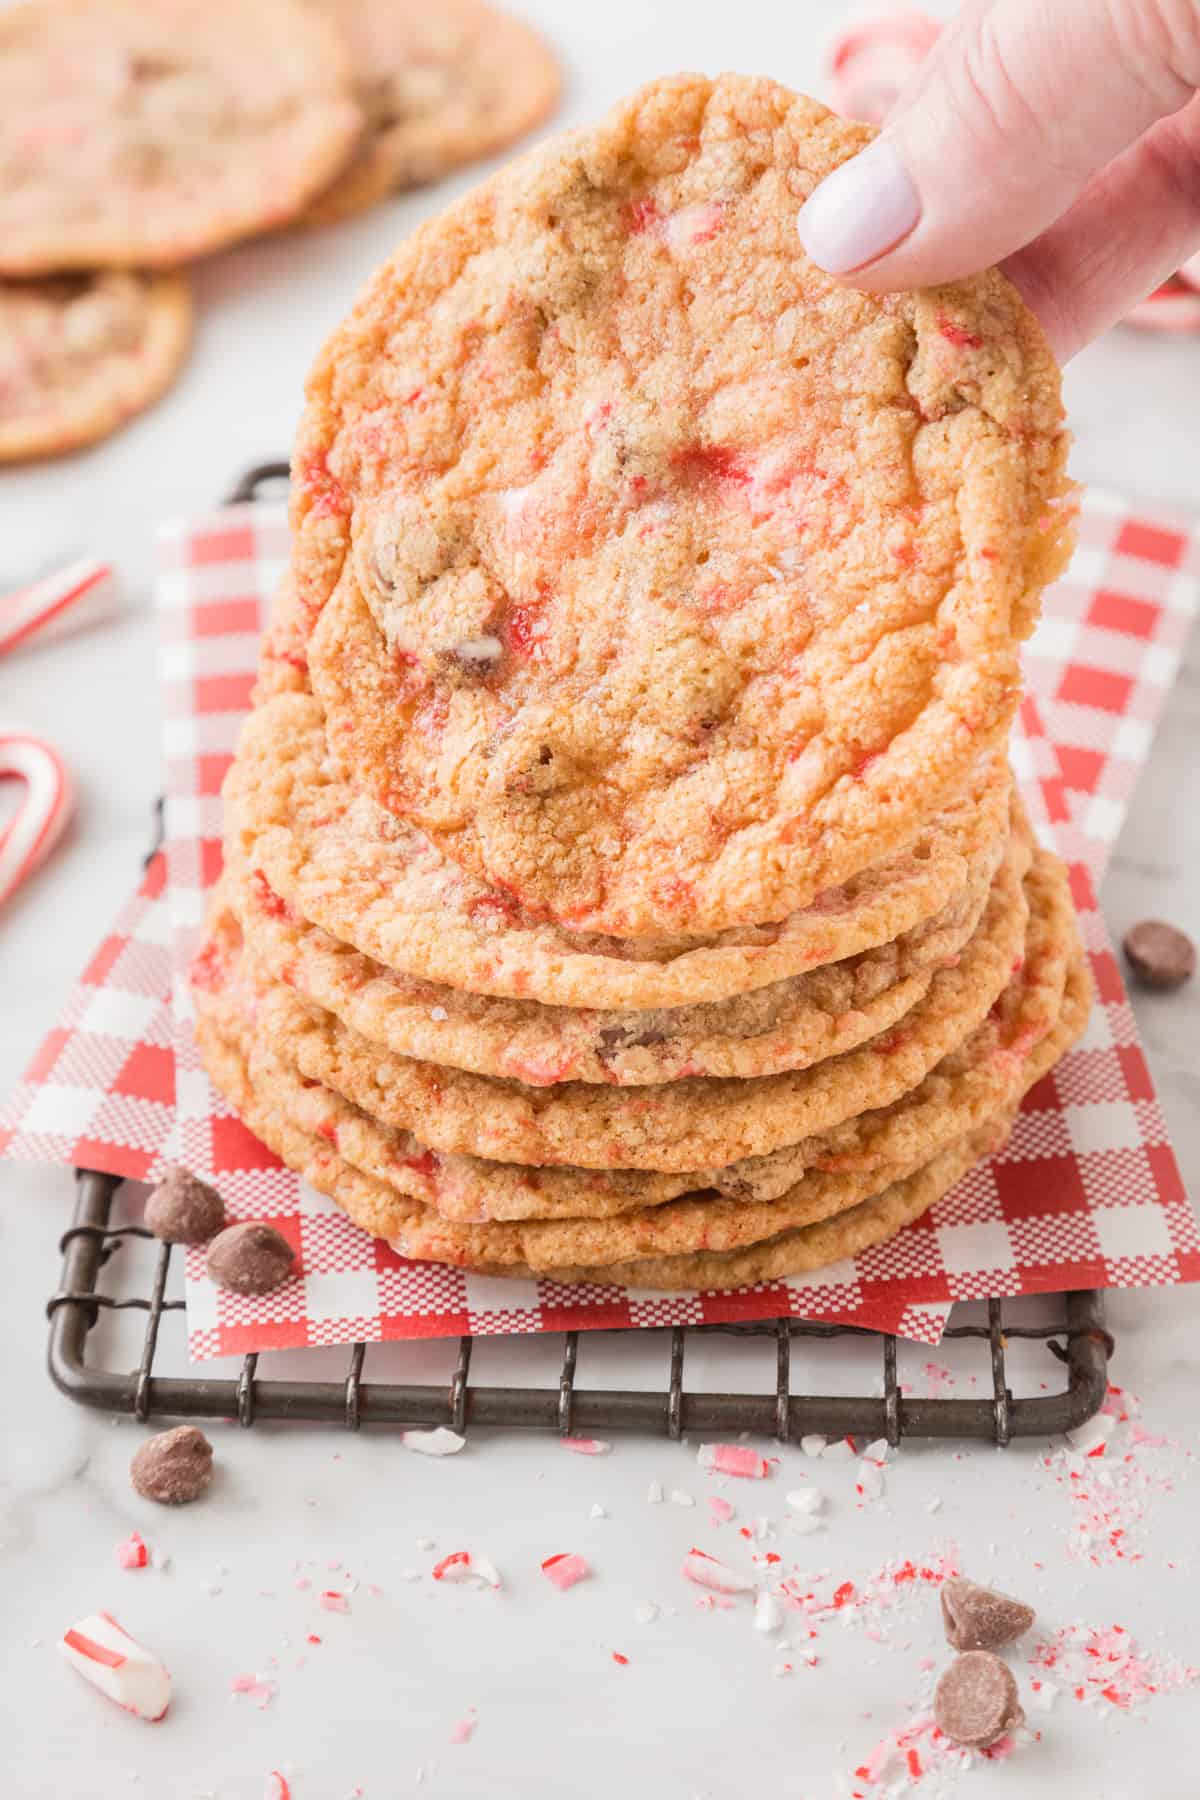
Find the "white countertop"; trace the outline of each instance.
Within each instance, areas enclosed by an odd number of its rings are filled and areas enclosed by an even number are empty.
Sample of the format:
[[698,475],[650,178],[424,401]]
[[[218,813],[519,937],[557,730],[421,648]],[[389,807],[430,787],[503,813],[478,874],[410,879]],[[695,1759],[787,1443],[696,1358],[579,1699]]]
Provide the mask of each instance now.
[[[0,1555],[6,1796],[258,1800],[270,1768],[290,1769],[294,1800],[497,1795],[737,1800],[752,1788],[812,1800],[853,1792],[852,1772],[919,1699],[922,1658],[945,1659],[929,1594],[905,1600],[872,1638],[860,1618],[785,1653],[751,1629],[749,1602],[705,1614],[677,1568],[691,1543],[745,1567],[744,1516],[785,1520],[784,1492],[812,1481],[829,1496],[823,1530],[804,1540],[782,1530],[762,1547],[862,1587],[889,1558],[955,1552],[965,1570],[1032,1600],[1047,1631],[1071,1620],[1123,1625],[1148,1653],[1197,1663],[1196,1295],[1190,1290],[1114,1297],[1115,1379],[1142,1398],[1142,1427],[1177,1443],[1148,1449],[1123,1425],[1110,1447],[1130,1556],[1093,1565],[1073,1554],[1065,1468],[1041,1466],[1047,1446],[904,1447],[889,1466],[883,1499],[857,1505],[851,1465],[815,1463],[790,1448],[767,1483],[718,1482],[698,1470],[694,1448],[619,1438],[606,1458],[575,1458],[549,1438],[476,1434],[460,1457],[439,1463],[404,1452],[392,1433],[214,1426],[220,1477],[204,1503],[173,1513],[133,1497],[125,1470],[144,1428],[72,1408],[45,1379],[42,1304],[57,1276],[56,1240],[70,1209],[68,1176],[0,1165]],[[468,183],[466,178],[323,235],[248,247],[199,270],[197,350],[177,389],[154,413],[88,456],[0,478],[6,585],[81,551],[113,557],[130,596],[127,615],[85,637],[0,663],[0,717],[36,727],[62,746],[81,782],[80,815],[67,846],[0,919],[0,1086],[13,1082],[135,875],[158,782],[155,632],[147,589],[153,522],[218,497],[245,464],[287,453],[306,363],[370,270],[412,224]],[[820,31],[842,9],[746,0],[735,8],[614,0],[594,9],[548,0],[525,7],[563,46],[570,82],[565,118],[582,120],[643,78],[679,66],[765,70],[802,87],[818,83]],[[1122,332],[1080,357],[1067,379],[1081,477],[1176,507],[1195,508],[1195,413],[1200,345]],[[1043,1741],[962,1777],[963,1790],[1031,1800],[1067,1792],[1193,1800],[1200,1732],[1195,1694],[1120,1713],[1065,1698],[1036,1724]],[[1200,933],[1200,813],[1193,792],[1200,717],[1200,643],[1193,643],[1103,894],[1114,931],[1151,912]],[[147,1727],[106,1706],[56,1659],[51,1644],[69,1622],[108,1608],[173,1666],[177,1697],[166,1723]],[[1135,1002],[1186,1180],[1200,1175],[1200,991]],[[642,1386],[661,1382],[660,1351],[629,1335],[581,1350],[583,1380]],[[434,1586],[421,1540],[488,1553],[506,1577],[501,1595]],[[552,1379],[556,1342],[477,1346],[474,1380]],[[770,1386],[770,1352],[698,1351],[688,1380]],[[366,1374],[436,1378],[448,1367],[445,1345],[370,1352]],[[587,1556],[595,1578],[563,1595],[550,1588],[537,1564],[564,1549]],[[844,1391],[864,1375],[843,1352],[808,1365],[797,1351],[797,1378]],[[113,1547],[134,1528],[171,1559],[168,1570],[120,1571]],[[228,1689],[242,1672],[273,1673],[279,1692],[263,1710]],[[320,1611],[317,1590],[350,1585],[335,1558],[358,1580],[349,1618]],[[1015,1360],[1015,1383],[1056,1379],[1043,1352]],[[646,1504],[651,1479],[694,1495],[696,1508]],[[717,1530],[707,1516],[712,1492],[733,1500],[740,1519]],[[332,1377],[345,1369],[340,1354],[311,1352],[301,1366]],[[901,1373],[924,1392],[926,1352],[904,1352]],[[820,1660],[773,1680],[771,1667],[813,1648]],[[472,1706],[479,1724],[469,1744],[448,1741]],[[653,1624],[633,1617],[648,1602],[663,1608]]]

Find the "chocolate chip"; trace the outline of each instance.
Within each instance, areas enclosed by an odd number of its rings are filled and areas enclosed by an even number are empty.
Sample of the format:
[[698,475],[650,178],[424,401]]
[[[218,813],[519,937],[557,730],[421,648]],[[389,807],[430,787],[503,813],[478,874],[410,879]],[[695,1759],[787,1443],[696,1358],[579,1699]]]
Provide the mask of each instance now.
[[941,1590],[941,1606],[946,1639],[953,1648],[960,1651],[998,1649],[1024,1634],[1034,1623],[1035,1614],[1032,1608],[1003,1594],[959,1577],[951,1577],[944,1581]]
[[1194,975],[1197,961],[1196,947],[1190,938],[1178,928],[1160,920],[1145,920],[1133,926],[1124,937],[1125,954],[1136,976],[1143,985],[1154,989],[1167,990],[1178,988]]
[[207,1271],[214,1281],[229,1291],[251,1295],[266,1294],[283,1284],[292,1272],[294,1253],[290,1244],[275,1228],[263,1223],[249,1222],[227,1227],[210,1244],[207,1256]]
[[158,1238],[166,1242],[187,1244],[206,1242],[222,1229],[226,1220],[221,1194],[183,1167],[173,1167],[150,1195],[144,1213],[145,1224]]
[[652,1047],[663,1043],[667,1040],[667,1033],[661,1030],[645,1029],[640,1030],[631,1025],[600,1028],[597,1035],[600,1054],[630,1048]]
[[958,1744],[971,1748],[986,1748],[1023,1722],[1016,1681],[1005,1663],[990,1651],[976,1649],[959,1656],[940,1678],[934,1691],[933,1708],[935,1722],[944,1734]]
[[186,1504],[197,1498],[210,1484],[213,1472],[213,1452],[211,1444],[199,1429],[191,1425],[183,1425],[156,1435],[144,1442],[133,1456],[130,1467],[131,1483],[137,1493],[147,1499],[170,1505]]

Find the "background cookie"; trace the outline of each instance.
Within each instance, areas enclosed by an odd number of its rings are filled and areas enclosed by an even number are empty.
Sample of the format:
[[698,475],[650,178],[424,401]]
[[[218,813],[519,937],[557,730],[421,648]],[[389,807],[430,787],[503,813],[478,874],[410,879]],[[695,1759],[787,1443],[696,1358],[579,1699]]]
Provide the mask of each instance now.
[[307,208],[303,222],[321,224],[355,213],[398,189],[434,181],[462,165],[505,148],[547,117],[559,94],[559,74],[555,59],[539,35],[522,23],[474,0],[309,0],[321,9],[348,43],[353,61],[356,96],[365,117],[365,132],[347,168]]
[[626,935],[715,930],[782,916],[906,842],[1007,729],[1018,694],[1017,640],[1031,628],[1042,583],[1062,566],[1069,527],[1059,377],[1036,321],[995,271],[935,292],[873,298],[827,278],[797,248],[795,209],[819,179],[869,141],[870,133],[765,80],[681,77],[647,86],[601,121],[519,161],[416,234],[377,276],[314,369],[295,456],[293,565],[304,602],[320,610],[308,660],[337,754],[385,808],[412,820],[462,866],[570,927]]
[[103,438],[153,402],[170,383],[187,351],[191,326],[191,298],[182,275],[110,272],[18,282],[0,282],[0,462],[62,454]]
[[362,116],[352,97],[349,54],[327,21],[301,0],[153,0],[31,0],[0,12],[0,165],[12,173],[0,187],[0,274],[29,275],[92,266],[174,266],[292,217],[344,162],[361,133]]

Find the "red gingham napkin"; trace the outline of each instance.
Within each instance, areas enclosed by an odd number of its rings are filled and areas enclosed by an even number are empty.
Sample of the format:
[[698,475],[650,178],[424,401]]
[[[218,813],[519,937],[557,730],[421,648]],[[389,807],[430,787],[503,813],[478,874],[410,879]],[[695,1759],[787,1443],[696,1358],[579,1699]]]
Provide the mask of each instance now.
[[[349,1224],[335,1206],[305,1188],[258,1145],[210,1092],[188,1030],[186,992],[175,993],[179,1148],[185,1163],[216,1180],[237,1215],[271,1218],[297,1245],[303,1276],[279,1294],[251,1302],[218,1292],[204,1279],[200,1255],[189,1255],[190,1350],[198,1357],[307,1344],[440,1335],[693,1322],[785,1315],[846,1319],[936,1343],[954,1299],[1085,1285],[1142,1285],[1200,1278],[1200,1243],[1160,1117],[1117,966],[1092,896],[1120,824],[1199,595],[1200,549],[1188,530],[1143,518],[1112,496],[1092,495],[1085,503],[1077,563],[1051,596],[1027,660],[1030,692],[1014,740],[1014,762],[1041,835],[1068,858],[1100,998],[1086,1041],[1030,1095],[1009,1147],[892,1242],[835,1268],[737,1294],[666,1295],[487,1278],[405,1261]],[[179,958],[187,951],[220,863],[220,785],[248,699],[261,615],[288,550],[283,509],[259,504],[181,523],[165,532],[162,582],[170,904]],[[50,1160],[73,1160],[79,1133],[49,1130],[71,1025],[0,1122],[0,1150]],[[152,1172],[164,1139],[150,1141],[130,1117],[126,1141],[109,1125],[87,1138],[92,1165],[137,1175]],[[111,1071],[97,1068],[97,1112],[110,1096]],[[81,1080],[77,1061],[62,1085]]]

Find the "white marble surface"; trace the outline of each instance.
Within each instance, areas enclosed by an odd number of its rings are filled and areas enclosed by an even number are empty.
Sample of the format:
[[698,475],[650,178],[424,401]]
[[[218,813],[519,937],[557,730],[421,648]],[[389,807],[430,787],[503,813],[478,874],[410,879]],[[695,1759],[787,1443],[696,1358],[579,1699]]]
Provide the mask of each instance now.
[[[585,1462],[547,1440],[479,1435],[459,1458],[439,1464],[405,1453],[390,1433],[215,1427],[220,1479],[203,1505],[162,1514],[131,1495],[125,1470],[142,1428],[76,1410],[52,1391],[43,1373],[42,1301],[56,1274],[55,1240],[70,1207],[66,1177],[0,1166],[0,1570],[4,1793],[20,1800],[144,1793],[161,1800],[258,1800],[268,1769],[291,1765],[295,1800],[386,1799],[418,1790],[446,1797],[647,1795],[734,1800],[752,1786],[806,1800],[851,1792],[850,1773],[885,1732],[908,1718],[922,1656],[939,1656],[932,1602],[911,1601],[877,1644],[856,1628],[823,1633],[817,1666],[772,1680],[781,1653],[752,1631],[746,1606],[705,1616],[676,1570],[690,1543],[744,1557],[736,1525],[713,1530],[693,1449],[620,1439],[610,1457]],[[65,464],[0,477],[0,580],[10,583],[77,550],[117,560],[130,596],[126,617],[86,638],[0,663],[0,718],[25,721],[59,742],[81,779],[81,811],[69,845],[0,920],[0,1084],[14,1080],[134,875],[159,775],[148,531],[159,516],[217,497],[241,465],[286,449],[304,371],[317,342],[388,247],[443,195],[401,201],[334,234],[247,248],[200,270],[197,352],[170,400],[111,444]],[[1030,1443],[1006,1451],[906,1446],[888,1472],[886,1498],[859,1510],[848,1468],[812,1465],[795,1449],[761,1490],[721,1489],[747,1513],[784,1517],[783,1493],[808,1476],[831,1496],[825,1529],[808,1540],[780,1536],[775,1549],[860,1583],[889,1556],[956,1547],[966,1568],[1033,1598],[1049,1628],[1074,1618],[1125,1625],[1148,1649],[1200,1663],[1196,1618],[1196,1295],[1187,1291],[1114,1298],[1115,1378],[1143,1397],[1145,1426],[1180,1445],[1136,1453],[1134,1469],[1156,1475],[1129,1533],[1143,1560],[1092,1566],[1070,1555],[1070,1504]],[[679,65],[764,69],[803,86],[817,81],[819,32],[841,9],[746,0],[735,8],[614,0],[596,8],[531,4],[565,49],[570,78],[567,116],[582,119],[641,78]],[[1200,345],[1122,335],[1094,347],[1069,373],[1079,475],[1187,509],[1196,506],[1194,424]],[[1196,1695],[1112,1719],[1067,1699],[1042,1720],[1043,1742],[964,1778],[964,1789],[1027,1800],[1070,1791],[1123,1800],[1137,1788],[1167,1800],[1196,1795]],[[1200,931],[1200,813],[1193,794],[1200,715],[1200,645],[1193,644],[1103,895],[1114,930],[1151,911]],[[50,1644],[69,1621],[107,1607],[169,1659],[178,1697],[168,1722],[151,1729],[108,1708],[55,1659]],[[1136,1004],[1187,1179],[1200,1175],[1200,990]],[[400,1579],[434,1561],[420,1540],[488,1551],[508,1578],[500,1597]],[[645,1344],[631,1339],[583,1350],[584,1379],[649,1386],[662,1376]],[[480,1347],[476,1379],[548,1379],[553,1344]],[[766,1361],[709,1349],[688,1378],[768,1386]],[[575,1548],[592,1560],[596,1578],[564,1596],[536,1570],[545,1555]],[[444,1347],[415,1346],[369,1357],[367,1375],[444,1371]],[[321,1613],[314,1598],[336,1557],[362,1582],[348,1619]],[[119,1571],[112,1548],[134,1526],[172,1559],[168,1571]],[[233,1675],[266,1669],[278,1655],[278,1697],[263,1711],[228,1695]],[[840,1352],[809,1372],[826,1390],[847,1389],[865,1373]],[[696,1510],[645,1504],[651,1478],[695,1495]],[[1055,1373],[1044,1356],[1016,1364],[1030,1392]],[[470,1705],[480,1721],[469,1745],[447,1741]],[[313,1590],[294,1589],[294,1562],[312,1560]],[[665,1610],[652,1625],[634,1622],[634,1609],[652,1600]],[[920,1388],[922,1353],[906,1369]]]

